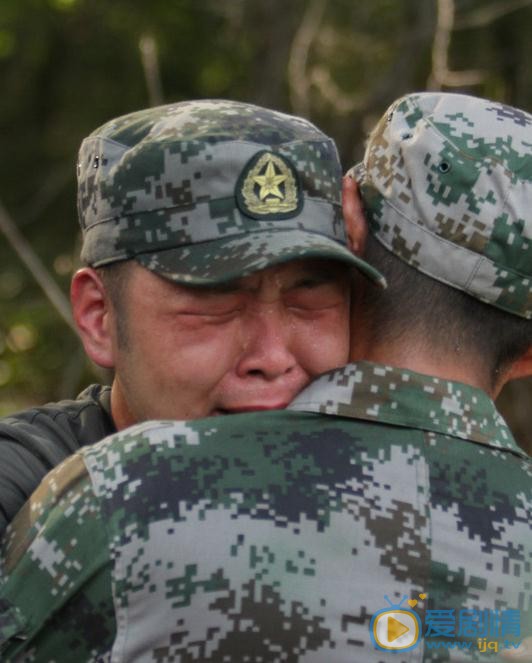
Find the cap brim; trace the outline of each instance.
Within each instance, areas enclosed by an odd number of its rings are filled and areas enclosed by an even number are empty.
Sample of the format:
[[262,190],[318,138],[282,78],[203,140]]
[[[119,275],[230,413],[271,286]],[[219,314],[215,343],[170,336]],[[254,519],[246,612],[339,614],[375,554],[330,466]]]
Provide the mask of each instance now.
[[189,285],[214,285],[240,278],[256,271],[297,259],[316,258],[337,260],[356,268],[372,281],[382,287],[386,287],[386,280],[379,272],[364,261],[353,254],[341,244],[323,235],[302,230],[267,230],[238,236],[232,236],[202,243],[134,256],[135,260],[148,269],[174,282]]
[[351,178],[360,184],[364,181],[366,175],[366,171],[364,161],[354,165],[347,171],[345,175]]

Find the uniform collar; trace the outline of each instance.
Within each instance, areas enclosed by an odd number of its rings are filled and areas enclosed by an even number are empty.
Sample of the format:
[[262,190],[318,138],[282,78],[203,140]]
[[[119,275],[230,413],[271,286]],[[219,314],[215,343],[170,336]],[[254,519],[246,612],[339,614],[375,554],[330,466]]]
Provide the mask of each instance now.
[[321,376],[300,393],[288,408],[294,410],[334,415],[429,431],[476,442],[500,449],[506,449],[526,458],[527,454],[519,447],[504,420],[497,411],[493,402],[484,391],[462,383],[445,380],[403,369],[367,362],[351,363]]

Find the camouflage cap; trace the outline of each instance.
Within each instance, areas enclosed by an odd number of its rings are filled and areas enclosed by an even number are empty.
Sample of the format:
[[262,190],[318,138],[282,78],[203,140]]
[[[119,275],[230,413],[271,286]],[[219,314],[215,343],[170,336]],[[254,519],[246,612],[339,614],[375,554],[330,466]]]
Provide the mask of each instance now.
[[354,177],[359,180],[371,231],[389,250],[418,270],[487,303],[521,317],[532,318],[532,116],[520,110],[495,102],[463,95],[446,93],[420,93],[402,97],[388,109],[369,138],[363,164],[353,169]]
[[315,257],[341,260],[355,266],[375,281],[383,280],[380,274],[346,248],[341,206],[341,168],[334,142],[305,120],[244,103],[220,100],[203,100],[178,103],[140,111],[112,120],[93,132],[81,145],[78,166],[78,210],[83,233],[82,261],[94,267],[133,258],[147,268],[172,281],[194,285],[213,284],[236,278],[266,267],[299,258]]

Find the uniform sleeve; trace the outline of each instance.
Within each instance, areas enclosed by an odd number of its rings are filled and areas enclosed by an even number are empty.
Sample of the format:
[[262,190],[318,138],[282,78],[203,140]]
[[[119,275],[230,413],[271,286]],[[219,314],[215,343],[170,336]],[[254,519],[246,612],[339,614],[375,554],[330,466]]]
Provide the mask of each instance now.
[[0,558],[0,655],[1,661],[10,661],[22,654],[31,654],[31,660],[63,662],[88,659],[109,650],[114,639],[115,629],[107,535],[82,455],[73,455],[49,474],[17,515],[7,530]]

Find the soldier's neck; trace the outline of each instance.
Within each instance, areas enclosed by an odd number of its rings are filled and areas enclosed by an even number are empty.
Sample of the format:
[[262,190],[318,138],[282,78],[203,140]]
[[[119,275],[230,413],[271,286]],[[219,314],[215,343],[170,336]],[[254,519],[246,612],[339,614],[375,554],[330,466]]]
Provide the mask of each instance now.
[[111,413],[117,432],[137,423],[139,422],[133,415],[129,407],[120,385],[115,377],[111,390]]

